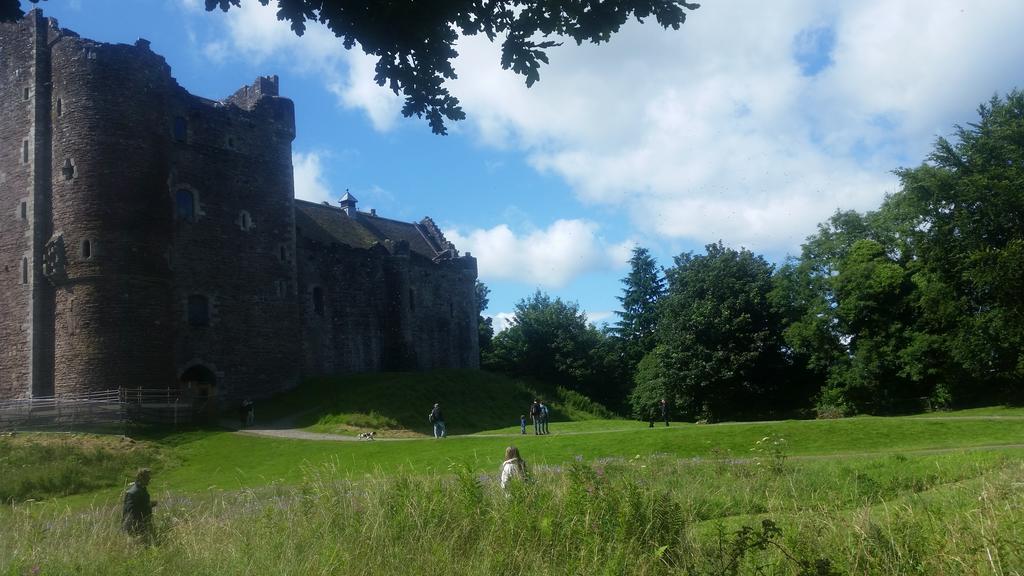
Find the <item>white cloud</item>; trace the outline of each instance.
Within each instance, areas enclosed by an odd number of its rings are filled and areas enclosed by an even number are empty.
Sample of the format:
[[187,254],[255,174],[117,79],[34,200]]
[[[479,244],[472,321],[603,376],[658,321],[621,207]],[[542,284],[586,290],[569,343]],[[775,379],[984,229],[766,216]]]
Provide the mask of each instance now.
[[315,22],[308,22],[303,37],[296,36],[287,22],[279,21],[274,6],[263,6],[256,2],[246,2],[241,7],[230,9],[226,15],[226,39],[211,42],[203,47],[203,52],[210,60],[220,63],[228,52],[250,61],[276,60],[302,72],[320,78],[325,88],[337,97],[339,104],[347,108],[363,109],[377,130],[384,131],[391,129],[401,108],[401,99],[388,89],[377,85],[373,79],[374,60],[364,54],[358,45],[351,50],[345,50],[340,39],[325,27]]
[[[520,77],[499,68],[499,48],[478,37],[461,39],[453,92],[460,97],[474,132],[488,145],[523,149],[536,169],[561,175],[585,203],[615,207],[629,215],[635,227],[664,237],[704,243],[719,240],[774,254],[792,250],[837,208],[871,209],[898,186],[891,169],[920,162],[936,135],[949,133],[953,123],[971,121],[977,104],[1024,81],[1019,64],[1024,58],[1019,22],[1024,21],[1024,2],[999,0],[979,4],[918,0],[896,3],[874,0],[836,4],[794,0],[780,3],[706,3],[677,31],[661,31],[654,22],[626,25],[609,45],[576,47],[571,43],[550,52],[553,65],[543,68],[541,82],[527,90]],[[836,39],[828,66],[815,75],[805,77],[794,55],[803,31],[829,29]]]
[[304,153],[294,152],[292,158],[294,177],[295,197],[312,202],[332,201],[336,197],[332,193],[328,184],[324,181],[321,163],[321,153],[314,152]]
[[557,220],[544,230],[534,230],[518,235],[508,226],[503,224],[490,229],[478,229],[463,233],[457,229],[444,231],[445,236],[464,252],[470,252],[477,258],[480,278],[486,280],[513,280],[546,288],[561,288],[581,275],[594,271],[612,269],[623,265],[629,257],[622,258],[623,251],[620,245],[607,245],[598,234],[598,226],[588,220]]
[[187,11],[194,12],[202,11],[204,8],[204,4],[203,0],[178,0],[177,3],[180,7]]
[[[613,324],[615,319],[615,311],[584,311],[588,323],[598,326],[602,324]],[[499,312],[489,316],[492,320],[492,325],[496,334],[510,327],[515,316],[515,312]]]
[[492,325],[496,334],[510,327],[515,314],[512,312],[500,312],[491,316],[492,320]]
[[597,326],[605,324],[613,323],[615,314],[614,311],[584,311],[588,322]]

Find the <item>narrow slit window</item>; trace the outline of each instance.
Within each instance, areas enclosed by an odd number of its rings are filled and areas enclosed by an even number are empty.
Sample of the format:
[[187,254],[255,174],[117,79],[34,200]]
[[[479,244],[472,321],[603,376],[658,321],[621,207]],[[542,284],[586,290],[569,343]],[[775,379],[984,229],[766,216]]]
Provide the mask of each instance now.
[[27,202],[22,201],[20,204],[20,216],[22,220],[27,220]]
[[24,100],[29,100],[30,96],[30,88],[28,87],[24,87],[23,90],[23,96]]
[[200,295],[190,295],[187,302],[188,310],[188,321],[191,326],[198,327],[205,327],[209,325],[209,304],[206,296]]
[[27,257],[23,257],[22,262],[21,270],[22,276],[22,284],[28,284],[28,262]]
[[25,138],[22,145],[22,163],[29,163],[29,141]]
[[173,136],[176,141],[180,142],[184,142],[187,140],[188,124],[186,119],[181,116],[175,116],[173,122]]
[[315,314],[319,316],[324,316],[324,296],[322,287],[317,286],[313,288],[313,305]]
[[57,98],[56,103],[56,113],[57,117],[61,117],[63,113],[62,99],[61,98]]
[[184,189],[179,189],[176,194],[176,215],[179,220],[194,221],[195,217],[195,198],[192,192]]
[[92,257],[92,246],[90,240],[83,240],[81,246],[81,254],[83,259],[87,260]]
[[61,169],[63,177],[67,181],[73,179],[76,175],[76,168],[73,161],[70,159],[65,159]]

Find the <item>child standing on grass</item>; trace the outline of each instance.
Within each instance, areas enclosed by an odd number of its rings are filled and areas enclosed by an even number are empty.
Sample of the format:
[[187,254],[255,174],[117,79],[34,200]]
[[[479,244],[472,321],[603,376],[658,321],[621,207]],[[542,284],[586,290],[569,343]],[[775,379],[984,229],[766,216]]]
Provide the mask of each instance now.
[[523,481],[527,481],[527,474],[526,463],[520,456],[518,449],[514,446],[508,446],[505,452],[505,460],[502,464],[500,474],[500,484],[503,490],[507,489],[508,482],[514,478]]
[[522,414],[520,418],[521,432],[521,434],[525,435],[526,433],[527,420],[525,414]]

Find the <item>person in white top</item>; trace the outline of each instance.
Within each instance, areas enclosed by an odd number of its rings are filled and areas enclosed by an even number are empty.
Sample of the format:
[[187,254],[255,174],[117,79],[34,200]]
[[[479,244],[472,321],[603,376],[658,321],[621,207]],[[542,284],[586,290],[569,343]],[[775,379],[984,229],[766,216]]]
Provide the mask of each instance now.
[[500,474],[500,484],[502,489],[506,489],[510,480],[514,478],[524,481],[527,479],[527,470],[525,461],[520,456],[518,449],[514,446],[508,446],[505,452],[505,460],[502,464]]

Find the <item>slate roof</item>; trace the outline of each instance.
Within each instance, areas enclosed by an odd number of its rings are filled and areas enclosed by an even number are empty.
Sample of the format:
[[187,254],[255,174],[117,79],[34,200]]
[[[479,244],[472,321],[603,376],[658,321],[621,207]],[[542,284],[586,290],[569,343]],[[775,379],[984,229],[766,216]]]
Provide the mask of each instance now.
[[427,226],[421,224],[403,222],[361,212],[354,218],[345,213],[340,207],[295,199],[295,219],[297,228],[301,231],[301,235],[326,245],[337,243],[356,248],[368,249],[376,243],[382,243],[386,240],[407,242],[411,252],[433,260],[443,253],[448,247],[447,240],[435,238]]

